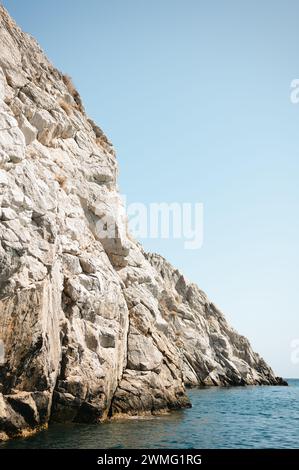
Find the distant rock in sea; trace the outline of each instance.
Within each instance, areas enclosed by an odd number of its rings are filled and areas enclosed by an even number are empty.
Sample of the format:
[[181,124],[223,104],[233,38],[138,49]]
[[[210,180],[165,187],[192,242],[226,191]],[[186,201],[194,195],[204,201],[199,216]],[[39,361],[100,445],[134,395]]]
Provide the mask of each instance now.
[[[102,131],[86,114],[79,95],[70,78],[53,67],[33,38],[20,30],[4,8],[0,7],[0,298],[0,339],[3,352],[0,364],[0,440],[33,432],[47,425],[49,421],[97,422],[116,416],[151,413],[191,406],[184,386],[215,385],[282,384],[261,357],[253,352],[247,339],[232,329],[218,309],[197,286],[189,282],[160,255],[145,253],[140,245],[128,234],[117,187],[117,163],[113,147]],[[116,226],[115,238],[108,238],[98,229],[103,217]]]

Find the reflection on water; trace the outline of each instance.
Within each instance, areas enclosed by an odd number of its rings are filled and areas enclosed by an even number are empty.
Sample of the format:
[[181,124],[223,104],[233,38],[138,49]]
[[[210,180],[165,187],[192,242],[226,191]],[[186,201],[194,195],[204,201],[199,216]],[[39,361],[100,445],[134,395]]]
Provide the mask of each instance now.
[[81,425],[77,424],[63,425],[54,424],[50,426],[48,431],[44,431],[30,438],[17,440],[2,444],[0,448],[144,448],[299,448],[299,380],[289,380],[290,387],[250,387],[193,389],[189,393],[194,408],[178,411],[161,417],[132,419],[121,421],[114,421],[99,425]]

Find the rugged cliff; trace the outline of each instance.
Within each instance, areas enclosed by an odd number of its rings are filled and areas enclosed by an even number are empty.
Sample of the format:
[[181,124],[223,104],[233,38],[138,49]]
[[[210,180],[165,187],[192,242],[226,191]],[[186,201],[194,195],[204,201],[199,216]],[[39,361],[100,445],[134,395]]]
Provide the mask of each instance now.
[[[113,147],[99,127],[86,116],[80,97],[69,78],[63,75],[51,65],[33,38],[21,31],[4,9],[0,7],[0,338],[5,351],[0,366],[0,439],[22,434],[47,424],[48,420],[94,422],[122,414],[151,413],[190,405],[184,385],[273,384],[280,383],[266,363],[252,350],[246,338],[237,334],[227,323],[223,315],[198,287],[188,281],[158,254],[148,254],[128,235],[117,188],[117,164]],[[113,239],[106,235],[107,225],[117,227]],[[108,221],[103,230],[102,220]]]

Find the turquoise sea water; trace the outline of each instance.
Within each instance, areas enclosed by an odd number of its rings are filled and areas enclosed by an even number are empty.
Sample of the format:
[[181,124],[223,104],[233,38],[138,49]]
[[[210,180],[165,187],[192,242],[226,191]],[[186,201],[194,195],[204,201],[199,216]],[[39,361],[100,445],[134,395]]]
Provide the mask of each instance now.
[[81,425],[77,424],[67,425],[51,425],[48,430],[42,432],[31,438],[16,440],[0,445],[1,448],[144,448],[299,448],[299,380],[289,380],[289,387],[240,387],[195,389],[188,391],[194,408],[170,413],[169,415],[147,419],[132,419],[98,425]]

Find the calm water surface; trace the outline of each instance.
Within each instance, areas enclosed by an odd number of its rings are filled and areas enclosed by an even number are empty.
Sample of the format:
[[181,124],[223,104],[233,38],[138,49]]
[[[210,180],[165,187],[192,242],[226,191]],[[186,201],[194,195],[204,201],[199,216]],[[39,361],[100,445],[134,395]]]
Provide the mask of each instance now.
[[133,419],[98,425],[81,425],[77,424],[67,425],[51,425],[48,430],[42,432],[31,438],[16,440],[0,445],[1,448],[146,448],[299,448],[299,380],[289,380],[290,387],[243,387],[194,389],[189,392],[193,408],[186,410],[174,412],[169,415],[147,419]]

